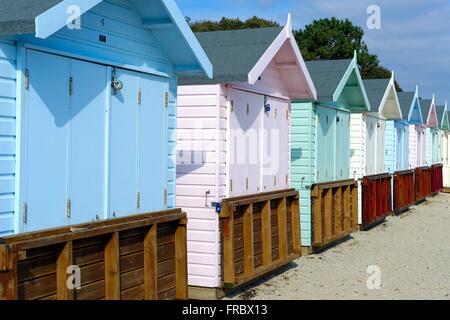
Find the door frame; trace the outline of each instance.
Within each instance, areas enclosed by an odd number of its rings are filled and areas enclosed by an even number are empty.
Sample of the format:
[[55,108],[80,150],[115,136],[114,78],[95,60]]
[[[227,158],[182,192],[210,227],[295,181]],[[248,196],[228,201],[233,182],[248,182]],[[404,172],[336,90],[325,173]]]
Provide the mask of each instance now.
[[[166,73],[144,68],[134,67],[130,65],[119,64],[113,61],[102,60],[86,56],[78,55],[65,51],[56,50],[47,48],[41,46],[31,45],[24,42],[17,42],[16,65],[16,120],[15,181],[14,216],[14,234],[23,233],[25,228],[23,221],[24,217],[24,206],[26,182],[23,181],[27,176],[21,172],[25,172],[26,165],[25,158],[21,156],[26,153],[26,146],[24,142],[27,133],[26,130],[27,114],[26,109],[28,101],[27,98],[27,90],[25,87],[28,50],[38,51],[47,54],[54,55],[100,65],[104,65],[107,69],[108,82],[107,83],[107,102],[105,115],[106,119],[105,131],[105,180],[104,215],[101,219],[108,219],[109,211],[109,182],[110,122],[111,86],[111,74],[114,67],[135,72],[163,78],[167,79],[167,92],[170,93],[170,81],[171,75]],[[165,145],[164,155],[167,156],[168,150],[168,107],[165,110],[165,128],[164,137]],[[167,190],[168,186],[167,175],[168,159],[165,157],[165,165],[166,169],[164,175],[166,176],[165,189]]]

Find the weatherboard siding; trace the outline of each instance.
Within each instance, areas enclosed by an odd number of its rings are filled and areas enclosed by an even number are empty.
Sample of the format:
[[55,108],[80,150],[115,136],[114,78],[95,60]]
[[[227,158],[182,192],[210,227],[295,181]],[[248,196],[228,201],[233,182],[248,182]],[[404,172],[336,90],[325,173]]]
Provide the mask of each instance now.
[[[178,90],[177,123],[177,178],[176,205],[186,211],[188,218],[188,262],[189,286],[219,287],[220,279],[220,240],[218,215],[213,208],[209,207],[211,201],[217,201],[225,196],[226,190],[225,162],[226,158],[225,150],[226,138],[226,105],[223,101],[222,91],[220,85],[208,85],[204,86],[180,86]],[[210,191],[207,204],[206,191]]]
[[17,50],[14,43],[6,41],[0,39],[0,237],[14,233],[15,216],[14,213],[15,191],[15,168],[16,146],[16,54]]
[[385,170],[389,173],[394,173],[396,170],[396,156],[397,152],[396,147],[396,142],[398,138],[397,135],[397,131],[395,128],[395,121],[387,121],[386,124],[386,140],[385,145],[386,143]]
[[426,155],[425,160],[427,165],[430,166],[433,164],[433,147],[434,149],[433,142],[433,138],[431,128],[426,128]]
[[[102,60],[119,65],[130,65],[148,71],[155,70],[168,73],[173,73],[173,67],[166,54],[159,46],[151,31],[144,29],[142,19],[134,7],[126,0],[105,0],[81,16],[81,30],[71,30],[65,27],[60,30],[45,40],[36,38],[32,35],[25,35],[20,37],[21,41],[55,50]],[[107,36],[105,43],[99,41],[99,34]]]
[[409,167],[413,169],[417,167],[418,145],[417,137],[418,133],[415,125],[410,125],[409,128]]
[[317,139],[316,126],[316,116],[313,103],[292,103],[292,117],[291,121],[292,125],[291,140],[291,186],[299,191],[300,195],[301,231],[301,242],[302,246],[308,247],[312,245],[311,210],[311,187],[315,182],[316,174],[316,143]]
[[365,165],[366,161],[365,144],[366,144],[365,137],[366,124],[362,113],[355,113],[350,115],[350,178],[358,179],[363,177],[365,174]]
[[170,208],[175,208],[176,204],[176,137],[176,127],[177,125],[176,121],[177,115],[177,81],[175,78],[171,78],[169,82],[169,98],[167,126],[168,130],[168,135],[167,148],[168,152],[167,185],[167,206],[170,210]]

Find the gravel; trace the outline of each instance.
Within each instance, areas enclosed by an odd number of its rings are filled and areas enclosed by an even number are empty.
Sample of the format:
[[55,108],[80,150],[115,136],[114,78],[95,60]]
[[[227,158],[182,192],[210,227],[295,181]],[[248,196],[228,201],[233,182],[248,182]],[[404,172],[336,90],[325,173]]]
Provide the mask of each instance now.
[[[238,293],[230,299],[251,300],[302,300],[306,299],[321,300],[348,299],[353,300],[384,299],[394,300],[401,299],[413,300],[418,299],[439,299],[450,300],[450,194],[441,194],[418,206],[412,207],[410,211],[398,217],[388,217],[386,223],[366,232],[359,232],[352,235],[350,239],[335,246],[320,254],[303,257],[297,260],[280,273],[260,281],[252,287]],[[370,276],[367,272],[368,266],[378,266],[381,274],[381,289],[368,289],[367,282]]]

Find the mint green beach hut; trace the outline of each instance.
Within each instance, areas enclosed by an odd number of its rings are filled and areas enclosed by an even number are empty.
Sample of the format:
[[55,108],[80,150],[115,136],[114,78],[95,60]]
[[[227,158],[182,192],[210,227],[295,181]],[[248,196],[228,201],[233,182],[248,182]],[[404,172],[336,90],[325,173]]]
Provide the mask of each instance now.
[[306,63],[318,93],[318,100],[314,101],[310,100],[294,101],[292,105],[292,153],[291,182],[293,187],[300,191],[302,246],[311,249],[321,247],[338,240],[357,228],[357,186],[354,180],[350,180],[349,172],[350,160],[350,113],[370,111],[370,107],[359,71],[356,54],[354,58],[349,60],[315,61]]

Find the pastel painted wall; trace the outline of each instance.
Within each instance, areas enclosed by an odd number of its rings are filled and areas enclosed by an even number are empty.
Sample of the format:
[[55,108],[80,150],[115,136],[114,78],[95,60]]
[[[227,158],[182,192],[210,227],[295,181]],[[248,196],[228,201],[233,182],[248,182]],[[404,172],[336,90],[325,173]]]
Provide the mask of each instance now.
[[300,191],[302,246],[311,246],[312,242],[311,235],[311,189],[314,184],[319,183],[349,179],[349,126],[350,116],[349,112],[341,110],[335,107],[306,102],[302,103],[293,103],[292,108],[292,172],[291,176],[292,186]]
[[395,121],[391,120],[386,122],[386,141],[385,166],[385,170],[390,173],[394,173],[396,170],[396,151],[397,153],[396,146],[396,142],[398,138],[397,135],[395,125]]
[[0,237],[13,233],[14,229],[14,211],[15,189],[15,175],[16,135],[16,47],[14,43],[8,41],[0,40]]

